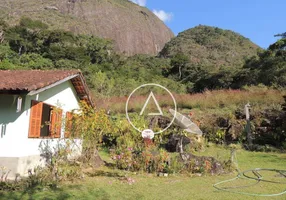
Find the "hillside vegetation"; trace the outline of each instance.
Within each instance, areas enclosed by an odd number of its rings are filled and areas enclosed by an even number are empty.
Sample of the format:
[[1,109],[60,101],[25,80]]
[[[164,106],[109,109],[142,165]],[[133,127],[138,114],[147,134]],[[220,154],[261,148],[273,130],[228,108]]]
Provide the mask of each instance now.
[[[0,22],[0,69],[16,69],[20,68],[35,69],[68,69],[72,68],[81,69],[87,78],[90,87],[96,96],[124,96],[141,84],[153,82],[161,84],[165,86],[176,93],[191,93],[217,89],[239,89],[247,85],[256,85],[263,84],[267,86],[282,87],[286,86],[285,63],[285,37],[280,39],[266,50],[262,50],[247,39],[233,32],[211,27],[199,26],[180,34],[167,45],[158,57],[143,55],[137,55],[129,57],[116,53],[112,41],[92,36],[77,34],[67,31],[50,29],[48,25],[41,21],[28,18],[21,18],[20,23],[14,26],[4,21]],[[210,59],[206,55],[217,52],[217,59]],[[192,61],[193,55],[196,55],[196,60],[201,60],[200,64]],[[228,52],[233,52],[236,56],[224,56]],[[186,54],[183,47],[195,53]],[[169,53],[163,56],[164,51]],[[192,44],[197,46],[192,48]],[[190,38],[189,40],[183,38]]]
[[219,67],[223,66],[230,67],[239,67],[243,65],[246,59],[251,57],[257,54],[257,50],[261,49],[257,45],[253,43],[248,39],[239,34],[229,30],[225,30],[215,27],[214,27],[200,25],[195,27],[179,33],[177,37],[173,38],[170,42],[168,42],[160,53],[160,57],[171,57],[179,53],[186,55],[189,59],[190,63],[202,66],[208,66]]
[[169,65],[169,61],[164,59],[159,58],[146,55],[139,55],[128,57],[118,54],[113,49],[113,44],[111,41],[92,36],[82,35],[75,35],[74,33],[61,30],[50,30],[47,24],[27,18],[22,18],[17,26],[10,26],[4,22],[0,22],[0,52],[0,69],[39,69],[43,70],[54,69],[80,69],[84,74],[90,87],[96,96],[122,96],[127,95],[136,87],[147,82],[156,82],[180,93],[185,91],[185,86],[172,80],[162,76],[162,72],[165,67]]
[[282,37],[278,41],[271,45],[269,47],[267,50],[262,52],[248,60],[246,62],[243,68],[237,75],[236,80],[237,84],[236,87],[240,87],[243,85],[256,85],[260,83],[267,85],[272,85],[276,87],[285,87],[286,85],[286,35],[285,33],[277,36]]
[[167,42],[174,36],[172,32],[161,20],[145,7],[142,7],[127,0],[47,0],[43,1],[33,0],[6,0],[1,2],[0,9],[0,17],[9,23],[14,25],[18,23],[21,17],[29,17],[35,20],[40,20],[49,25],[51,29],[63,29],[78,34],[92,35],[103,38],[113,40],[117,52],[123,53],[129,56],[137,54],[142,54],[155,55],[163,48],[165,43]]
[[263,84],[268,86],[283,87],[286,85],[285,71],[286,67],[285,58],[285,35],[280,35],[282,38],[270,46],[267,50],[263,50],[249,40],[238,34],[231,31],[219,29],[215,27],[200,26],[184,31],[170,41],[160,53],[160,58],[170,58],[170,66],[164,69],[164,76],[184,84],[189,92],[200,92],[206,89],[218,89],[229,88],[238,89],[246,85],[254,85]]

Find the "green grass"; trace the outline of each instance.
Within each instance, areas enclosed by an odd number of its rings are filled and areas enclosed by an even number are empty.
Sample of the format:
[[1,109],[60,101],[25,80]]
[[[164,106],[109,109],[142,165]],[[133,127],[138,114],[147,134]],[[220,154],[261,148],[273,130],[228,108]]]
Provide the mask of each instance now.
[[[255,197],[218,191],[211,186],[220,181],[235,177],[236,173],[217,176],[193,176],[186,174],[177,174],[166,177],[158,177],[153,174],[149,174],[141,173],[137,174],[116,170],[112,170],[107,168],[103,168],[92,172],[85,179],[72,183],[65,183],[59,186],[59,188],[54,190],[31,190],[20,192],[0,193],[0,200],[17,199],[93,199],[157,199],[172,199],[228,199],[234,200],[243,199],[271,199],[265,197]],[[240,149],[237,151],[238,165],[240,170],[245,170],[253,168],[270,168],[285,169],[286,163],[286,154],[272,153],[250,152]],[[286,184],[281,184],[262,183],[249,188],[241,189],[238,191],[257,193],[278,193],[286,190]],[[211,146],[206,148],[204,152],[196,153],[199,155],[213,156],[220,160],[228,159],[230,151],[222,147]],[[223,186],[239,185],[252,183],[254,182],[237,181],[233,183]],[[129,185],[125,177],[130,177],[135,180],[135,183]],[[286,199],[286,195],[270,198],[273,199]],[[105,154],[105,159],[109,158]]]

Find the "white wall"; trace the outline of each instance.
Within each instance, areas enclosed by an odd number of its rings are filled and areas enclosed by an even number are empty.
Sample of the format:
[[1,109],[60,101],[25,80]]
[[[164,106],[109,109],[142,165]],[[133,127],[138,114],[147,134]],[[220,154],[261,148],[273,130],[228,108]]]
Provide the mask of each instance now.
[[[21,113],[16,113],[16,108],[17,102],[16,100],[17,96],[9,95],[0,95],[0,157],[19,157],[36,155],[40,154],[39,146],[41,142],[48,139],[32,139],[28,137],[30,114],[31,100],[43,101],[48,104],[55,106],[60,106],[63,110],[63,117],[65,117],[65,112],[68,111],[79,108],[77,95],[71,82],[67,81],[59,85],[33,96],[23,96],[23,100],[22,109]],[[5,135],[4,133],[1,138],[1,132],[6,125]],[[53,139],[52,143],[55,144],[57,143],[58,139]],[[80,140],[78,140],[78,144],[80,147]],[[62,132],[62,138],[63,136],[63,130]],[[0,167],[1,165],[1,159],[0,161]]]

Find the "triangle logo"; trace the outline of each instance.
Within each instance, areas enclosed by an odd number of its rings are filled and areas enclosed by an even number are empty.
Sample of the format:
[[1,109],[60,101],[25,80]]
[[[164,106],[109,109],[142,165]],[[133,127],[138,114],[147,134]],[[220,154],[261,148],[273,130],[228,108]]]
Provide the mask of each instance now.
[[159,115],[163,116],[163,113],[160,106],[159,106],[158,102],[155,97],[152,91],[151,91],[142,109],[140,113],[140,115],[143,115],[144,112],[151,98],[152,98],[155,103],[156,106],[159,112],[157,113],[150,113],[147,115],[156,116],[154,115]]

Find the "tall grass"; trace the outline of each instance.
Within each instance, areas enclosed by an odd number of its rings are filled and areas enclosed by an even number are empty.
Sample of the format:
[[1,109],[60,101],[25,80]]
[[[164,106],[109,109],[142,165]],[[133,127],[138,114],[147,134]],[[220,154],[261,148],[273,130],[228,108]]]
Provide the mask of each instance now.
[[[184,95],[174,94],[179,110],[180,109],[197,109],[201,110],[223,108],[227,108],[232,110],[238,108],[236,107],[241,107],[247,103],[249,103],[253,106],[258,107],[273,107],[280,105],[283,101],[283,95],[286,93],[283,91],[258,87],[251,87],[246,89],[240,90],[222,90],[206,91],[202,93],[194,94],[182,94]],[[118,113],[125,113],[125,105],[128,97],[111,97],[109,98],[102,98],[96,100],[97,107],[112,111]],[[142,109],[142,105],[146,102],[147,96],[137,96],[132,98],[128,107],[131,111],[139,111]],[[173,103],[172,99],[168,96],[156,95],[155,96],[159,103],[163,107],[173,107]]]

